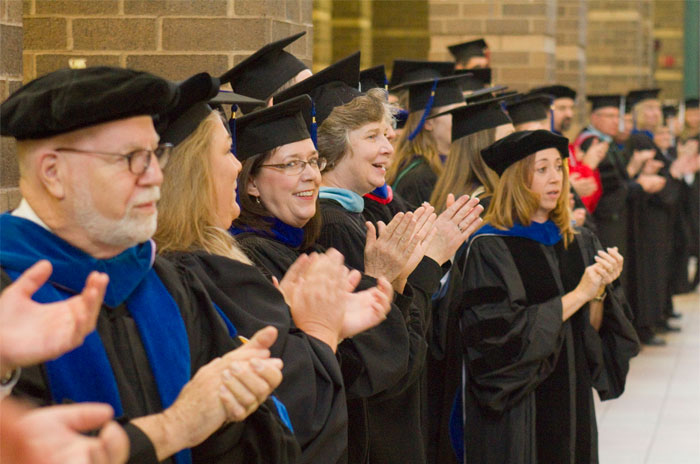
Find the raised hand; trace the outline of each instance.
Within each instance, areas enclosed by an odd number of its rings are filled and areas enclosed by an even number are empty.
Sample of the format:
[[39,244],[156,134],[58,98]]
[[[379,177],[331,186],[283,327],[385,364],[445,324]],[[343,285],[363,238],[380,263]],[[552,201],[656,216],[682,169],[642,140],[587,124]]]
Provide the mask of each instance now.
[[652,194],[656,193],[660,191],[665,187],[666,183],[666,178],[658,175],[649,175],[641,174],[636,180],[637,183],[639,183],[643,190],[647,193]]
[[604,285],[608,285],[610,284],[619,277],[623,269],[624,259],[616,247],[612,248],[607,248],[607,252],[600,250],[595,258],[596,263],[599,263],[606,272],[604,278],[603,276]]
[[415,210],[414,217],[416,220],[416,227],[410,241],[414,243],[413,251],[407,260],[398,278],[394,284],[402,289],[408,277],[415,269],[426,254],[426,246],[433,238],[437,232],[434,228],[434,224],[437,218],[431,205],[425,204]]
[[240,421],[253,412],[266,397],[278,386],[282,379],[282,361],[270,357],[269,349],[277,338],[277,329],[269,326],[258,332],[244,345],[219,358],[213,360],[198,370],[194,376],[182,389],[175,402],[161,413],[135,419],[130,422],[145,432],[153,443],[159,462],[183,449],[198,445],[228,421]]
[[609,148],[609,142],[600,141],[596,137],[592,142],[588,149],[580,158],[582,163],[586,165],[592,169],[596,169],[600,163],[605,157]]
[[660,169],[664,167],[664,163],[662,161],[651,159],[645,162],[642,169],[642,174],[649,175],[653,175],[657,174]]
[[642,150],[634,150],[632,156],[629,161],[627,166],[627,170],[629,177],[633,177],[637,175],[647,161],[653,159],[655,155],[655,151],[652,149],[646,149]]
[[426,255],[441,265],[451,258],[459,248],[481,225],[483,221],[480,217],[483,210],[478,198],[471,198],[467,195],[460,196],[456,201],[453,194],[449,194],[446,203],[447,208],[438,217],[434,225],[435,233],[431,238],[426,246]]
[[580,281],[575,290],[579,292],[584,299],[584,301],[589,301],[596,297],[607,276],[607,272],[601,263],[596,262],[595,264],[586,267]]
[[350,293],[347,297],[345,305],[345,316],[341,333],[341,338],[349,338],[377,325],[383,321],[391,308],[391,304],[393,293],[393,289],[390,283],[384,278],[377,279],[377,286],[366,290],[355,293]]
[[40,304],[31,299],[32,295],[47,281],[52,271],[52,265],[43,259],[27,270],[12,284],[5,289],[0,297],[0,366],[5,373],[15,367],[35,364],[52,359],[82,344],[85,337],[94,329],[109,279],[106,274],[94,272],[89,275],[82,293],[66,300],[48,304]]
[[[3,427],[3,439],[7,438],[12,445],[0,453],[3,462],[10,464],[50,464],[81,463],[120,464],[126,462],[129,452],[129,442],[126,434],[118,424],[111,422],[113,411],[109,404],[87,403],[46,407],[28,410],[7,399],[2,402]],[[90,437],[82,433],[102,428],[96,437]]]
[[[390,281],[397,291],[402,291],[403,287],[398,283],[400,277],[413,253],[422,240],[419,234],[416,234],[418,223],[413,213],[398,213],[387,226],[379,222],[377,231],[370,222],[366,222],[367,230],[367,235],[365,247],[365,274],[376,278],[383,277]],[[422,211],[420,207],[416,212]]]
[[584,178],[578,173],[572,173],[569,179],[572,186],[576,192],[580,197],[586,197],[595,193],[598,187],[595,181],[592,177],[588,177]]
[[296,281],[296,287],[284,292],[290,296],[289,301],[290,310],[296,326],[306,333],[315,337],[325,342],[335,351],[342,329],[345,312],[342,302],[357,284],[358,280],[354,278],[355,284],[348,292],[348,282],[350,278],[350,272],[344,265],[344,256],[336,250],[331,248],[325,254],[313,254],[309,257],[309,261],[300,277]]

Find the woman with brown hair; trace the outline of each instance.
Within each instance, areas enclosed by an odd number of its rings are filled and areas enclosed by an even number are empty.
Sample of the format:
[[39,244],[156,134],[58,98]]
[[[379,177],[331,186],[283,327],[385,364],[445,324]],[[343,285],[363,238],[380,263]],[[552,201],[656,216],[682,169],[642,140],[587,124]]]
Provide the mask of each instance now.
[[[425,463],[425,454],[423,445],[421,407],[423,401],[421,388],[432,294],[438,289],[442,275],[441,264],[445,263],[476,226],[480,209],[473,211],[475,202],[468,203],[465,196],[436,221],[431,208],[419,208],[416,212],[400,213],[387,225],[379,223],[379,238],[374,226],[363,219],[363,195],[384,184],[384,175],[394,149],[389,140],[392,135],[392,107],[388,104],[383,90],[372,89],[362,96],[357,90],[357,82],[343,82],[325,70],[286,92],[287,97],[303,91],[308,91],[313,98],[319,125],[317,146],[320,155],[327,160],[319,193],[322,225],[318,241],[321,245],[337,248],[344,255],[348,264],[370,276],[384,276],[391,282],[397,298],[411,300],[404,316],[410,343],[401,353],[408,356],[408,365],[400,378],[369,396],[365,402],[368,448],[354,456],[354,462],[411,463]],[[444,233],[431,233],[433,221],[440,226]],[[358,75],[357,71],[350,69],[340,75]]]
[[[381,322],[389,308],[391,291],[388,283],[380,282],[379,287],[352,294],[359,279],[358,273],[350,273],[342,264],[342,255],[333,251],[299,258],[285,275],[280,275],[276,286],[251,264],[227,230],[240,211],[236,201],[236,184],[241,164],[231,152],[231,138],[221,117],[205,103],[213,90],[219,89],[217,80],[193,78],[182,85],[187,87],[177,107],[169,113],[167,127],[161,130],[161,139],[174,145],[170,164],[165,171],[158,217],[159,227],[154,237],[160,254],[197,275],[233,335],[249,336],[261,327],[274,325],[280,335],[270,351],[284,362],[283,380],[276,392],[287,408],[291,424],[302,451],[300,462],[345,462],[347,451],[347,416],[344,384],[340,366],[335,354],[341,339],[353,336]],[[275,140],[285,136],[284,131],[269,131],[266,139]],[[305,102],[290,101],[287,107],[298,108]],[[265,429],[258,431],[264,437]]]
[[618,397],[623,391],[630,358],[637,354],[639,347],[617,280],[624,262],[616,249],[601,250],[596,238],[584,229],[575,232],[571,225],[567,201],[569,184],[564,160],[568,155],[568,139],[544,130],[514,132],[482,151],[484,160],[500,177],[482,228],[476,233],[460,263],[463,268],[465,309],[461,324],[464,347],[462,416],[456,422],[463,425],[463,441],[457,444],[470,463],[512,463],[597,462],[597,443],[592,388],[596,388],[602,400]]
[[430,203],[439,211],[443,209],[448,195],[453,194],[457,196],[466,194],[480,198],[482,206],[487,210],[489,198],[493,193],[498,180],[497,174],[485,164],[481,156],[481,150],[514,131],[510,118],[501,108],[499,104],[500,99],[490,99],[454,109],[449,111],[453,118],[452,129],[452,140],[444,171],[439,177],[432,195]]

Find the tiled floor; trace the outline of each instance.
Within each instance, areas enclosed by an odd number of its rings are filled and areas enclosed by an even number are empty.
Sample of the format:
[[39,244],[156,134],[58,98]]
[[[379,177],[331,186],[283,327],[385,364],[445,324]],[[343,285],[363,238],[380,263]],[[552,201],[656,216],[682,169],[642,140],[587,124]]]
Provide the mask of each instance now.
[[655,348],[647,347],[632,362],[625,393],[618,399],[596,404],[599,433],[600,463],[605,464],[669,464],[700,463],[700,293],[677,296],[674,301],[676,310],[682,312],[683,318],[673,323],[682,327],[682,332],[665,336],[668,346]]

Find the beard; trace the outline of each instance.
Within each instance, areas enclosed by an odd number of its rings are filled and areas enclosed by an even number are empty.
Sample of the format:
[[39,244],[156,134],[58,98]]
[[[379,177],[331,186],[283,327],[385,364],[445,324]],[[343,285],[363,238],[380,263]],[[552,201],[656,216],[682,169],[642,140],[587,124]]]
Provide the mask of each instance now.
[[560,132],[564,132],[570,129],[572,122],[572,118],[564,118],[563,120],[562,118]]
[[148,240],[153,236],[157,227],[157,211],[149,215],[145,215],[134,212],[135,205],[156,201],[160,198],[160,189],[157,185],[142,191],[130,201],[122,218],[118,219],[108,218],[96,211],[94,200],[87,188],[82,186],[76,190],[71,204],[75,215],[75,220],[78,225],[93,242],[106,244],[112,246],[126,249]]

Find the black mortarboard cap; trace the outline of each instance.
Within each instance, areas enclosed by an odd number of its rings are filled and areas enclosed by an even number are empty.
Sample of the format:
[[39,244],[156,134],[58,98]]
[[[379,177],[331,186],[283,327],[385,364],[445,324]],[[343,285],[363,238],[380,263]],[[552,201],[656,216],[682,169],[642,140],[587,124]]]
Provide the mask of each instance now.
[[360,89],[363,93],[369,90],[369,89],[376,88],[386,89],[388,84],[385,72],[385,68],[383,64],[360,71]]
[[675,117],[678,113],[678,108],[674,105],[663,105],[662,108],[662,112],[664,121],[665,121],[670,117]]
[[397,86],[404,83],[450,76],[454,74],[454,63],[450,62],[429,61],[419,60],[395,60],[393,64],[392,75],[389,85],[392,89]]
[[685,102],[685,108],[688,109],[698,108],[699,106],[699,101],[698,97],[694,97],[690,98],[686,98],[684,102]]
[[430,118],[441,116],[445,114],[452,114],[452,141],[456,140],[481,131],[494,128],[506,124],[511,123],[511,119],[503,110],[500,105],[501,98],[492,98],[492,99],[452,109],[452,110],[429,117]]
[[140,115],[159,116],[176,102],[179,94],[175,85],[161,78],[148,73],[129,69],[106,67],[89,67],[82,69],[63,69],[47,74],[24,85],[0,105],[0,133],[4,136],[11,136],[17,139],[40,139],[98,124]]
[[538,151],[549,148],[554,148],[558,150],[563,160],[569,156],[568,143],[568,139],[547,130],[535,130],[533,131],[521,131],[515,132],[495,142],[491,145],[481,151],[482,157],[487,165],[492,169],[500,176],[508,167],[517,162]]
[[457,62],[466,62],[472,57],[477,56],[482,57],[486,55],[484,51],[487,47],[487,44],[483,38],[482,38],[471,41],[452,45],[447,47],[449,51],[454,57]]
[[464,99],[460,82],[464,77],[464,75],[453,75],[447,77],[426,79],[424,80],[404,83],[392,88],[392,91],[398,90],[407,89],[409,93],[409,98],[408,111],[412,112],[424,110],[429,102],[434,87],[435,93],[431,108],[435,108],[465,101]]
[[621,103],[622,97],[621,95],[611,94],[605,95],[588,95],[587,100],[591,102],[591,111],[606,107],[612,107],[619,108]]
[[577,92],[571,88],[563,85],[553,85],[549,86],[539,87],[531,90],[528,94],[538,94],[551,95],[555,99],[564,98],[568,98],[574,100],[576,99]]
[[466,70],[464,69],[455,70],[455,74],[468,74],[471,76],[461,81],[461,85],[464,91],[468,91],[481,89],[487,86],[491,85],[492,75],[491,68],[474,68]]
[[299,96],[238,118],[236,122],[236,136],[237,144],[235,152],[237,158],[242,161],[257,154],[266,152],[280,146],[309,138],[310,134],[307,124],[308,116],[311,106],[311,99],[307,94]]
[[311,97],[314,105],[316,122],[319,126],[330,114],[334,107],[348,103],[360,94],[358,89],[359,83],[360,52],[355,53],[331,65],[301,82],[279,93],[274,95],[274,102],[279,103],[300,95],[307,94]]
[[[220,79],[222,84],[230,83],[234,92],[261,100],[266,100],[271,96],[284,84],[294,77],[301,71],[308,68],[304,63],[283,49],[307,33],[301,32],[280,40],[267,44],[222,75]],[[253,108],[242,108],[245,112],[249,112]]]
[[464,97],[465,101],[469,104],[475,103],[496,98],[499,98],[507,96],[509,97],[518,93],[516,91],[508,92],[509,93],[504,92],[508,87],[504,85],[498,85],[473,91]]
[[157,128],[161,138],[161,142],[177,145],[194,132],[202,121],[207,118],[212,111],[209,102],[224,104],[235,104],[246,103],[258,105],[264,104],[264,102],[230,92],[219,92],[219,79],[211,77],[208,73],[199,73],[178,84],[180,92],[180,98],[176,106],[163,115],[163,121]]
[[536,95],[526,94],[515,98],[506,102],[507,110],[510,117],[514,125],[517,125],[529,122],[542,120],[548,117],[551,105],[552,99],[551,95],[534,94]]
[[626,102],[627,108],[633,108],[637,104],[645,100],[657,99],[659,94],[661,90],[659,87],[654,89],[648,89],[634,90],[629,92],[626,98]]

